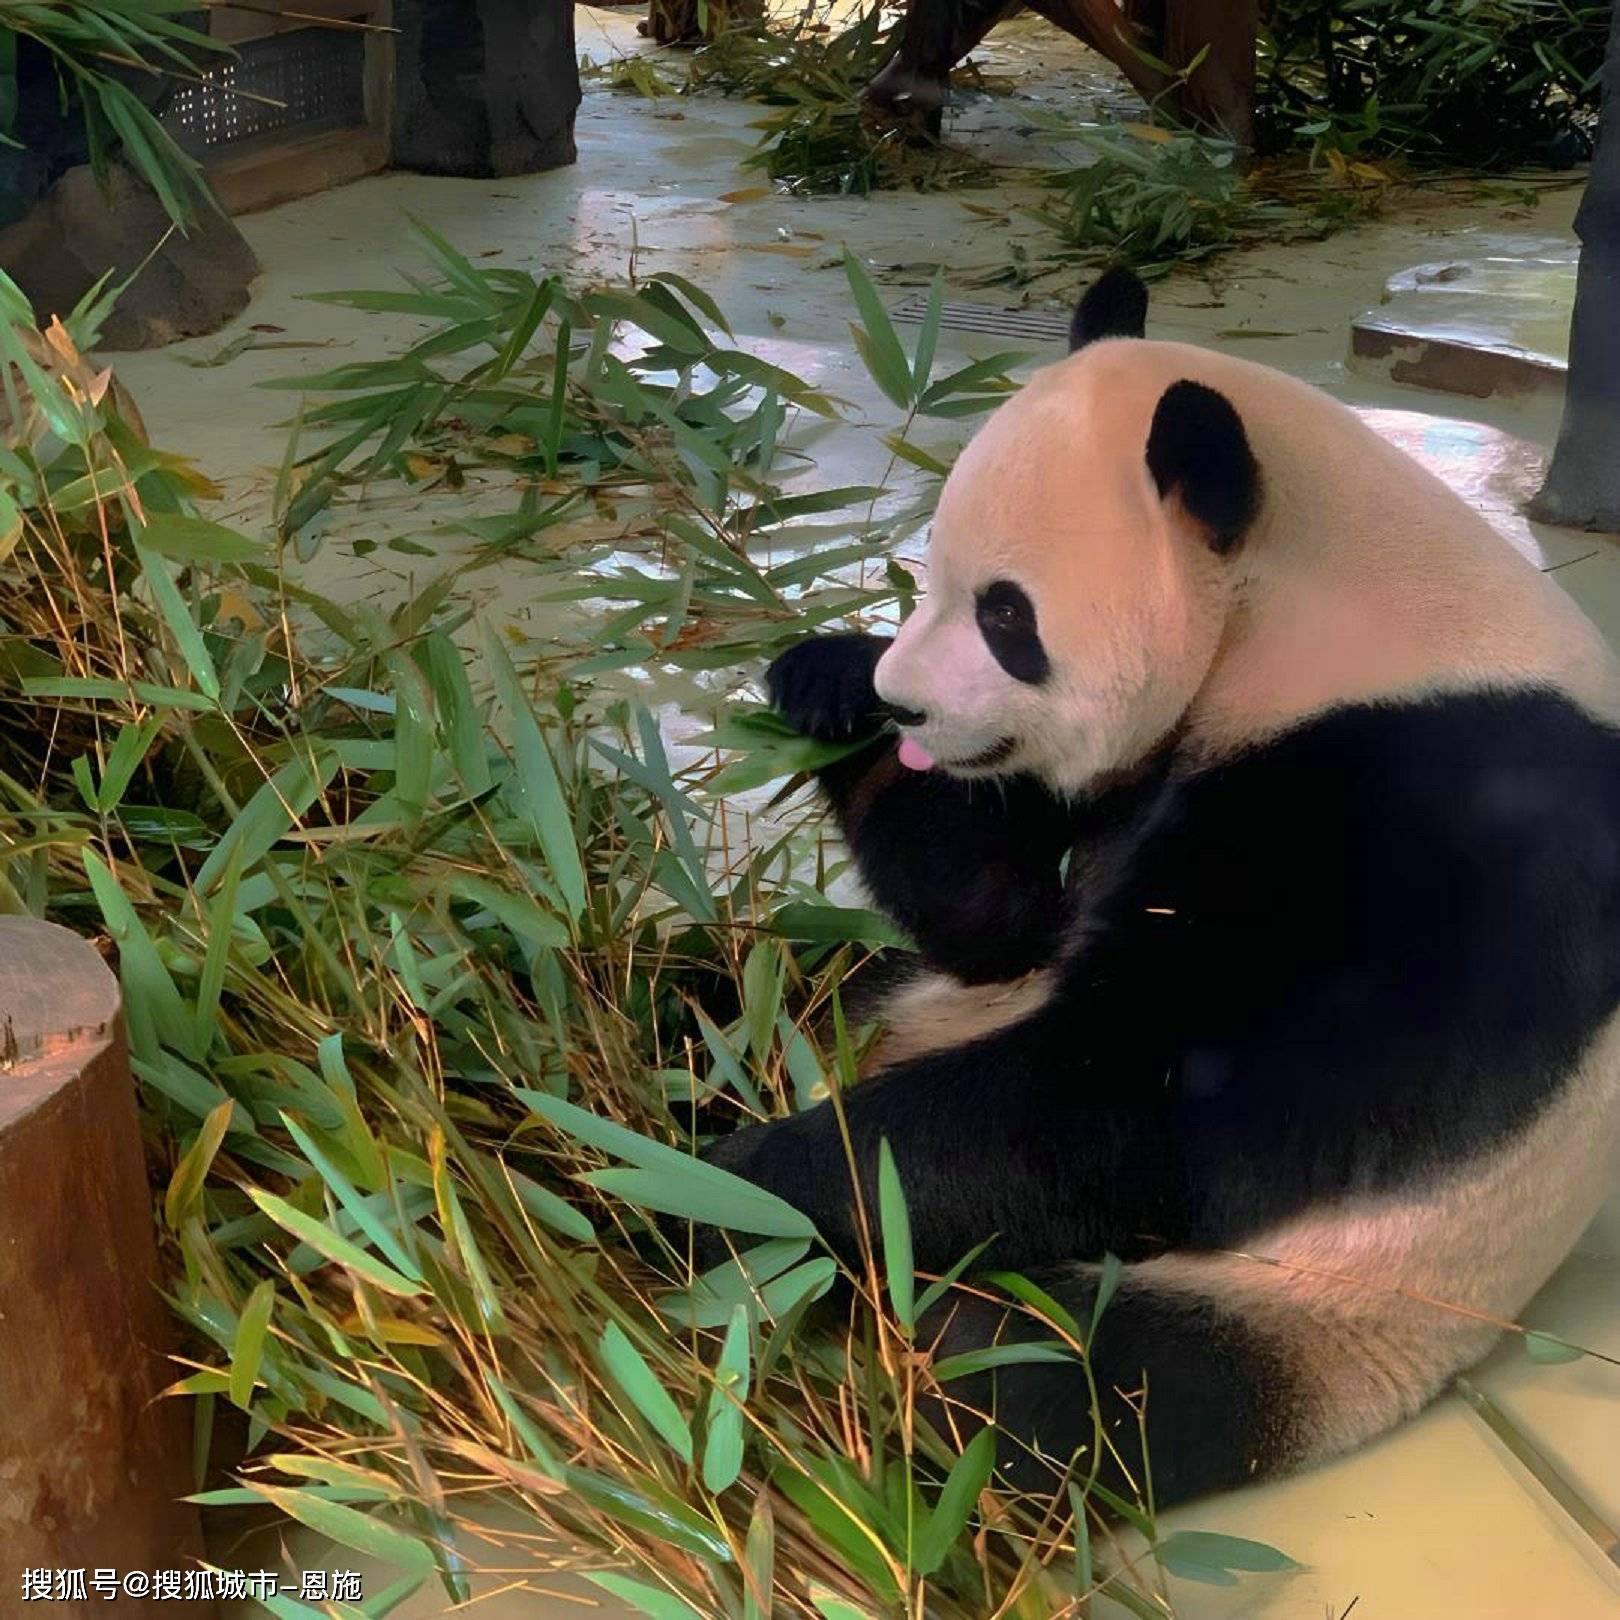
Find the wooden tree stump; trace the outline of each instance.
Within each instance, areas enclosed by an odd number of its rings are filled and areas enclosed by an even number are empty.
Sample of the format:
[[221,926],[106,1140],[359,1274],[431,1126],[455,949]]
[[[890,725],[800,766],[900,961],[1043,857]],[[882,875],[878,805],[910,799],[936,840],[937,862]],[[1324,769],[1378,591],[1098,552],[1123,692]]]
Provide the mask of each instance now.
[[[191,1489],[189,1425],[182,1405],[153,1399],[168,1380],[169,1320],[160,1296],[152,1217],[116,980],[89,943],[64,929],[35,919],[0,916],[0,1615],[33,1613],[23,1598],[24,1571],[115,1571],[120,1575],[195,1568],[201,1545],[196,1511],[179,1499]],[[66,1620],[150,1615],[154,1600],[121,1592],[111,1602],[97,1595],[38,1602],[39,1612]],[[206,1616],[212,1604],[176,1604],[189,1615]]]

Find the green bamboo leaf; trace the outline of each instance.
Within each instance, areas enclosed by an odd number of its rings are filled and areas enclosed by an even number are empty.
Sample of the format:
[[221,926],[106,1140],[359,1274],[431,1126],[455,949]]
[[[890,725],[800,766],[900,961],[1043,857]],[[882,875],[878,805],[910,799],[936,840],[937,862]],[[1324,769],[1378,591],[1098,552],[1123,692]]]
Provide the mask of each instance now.
[[241,850],[239,845],[232,853],[218,892],[207,910],[206,948],[194,1003],[194,1040],[190,1053],[200,1061],[208,1054],[216,1033],[216,1019],[237,925],[236,903],[242,869]]
[[511,1394],[492,1372],[486,1372],[485,1381],[521,1441],[528,1456],[546,1475],[560,1483],[565,1479],[567,1471]]
[[161,716],[155,716],[143,723],[121,727],[108,757],[93,807],[104,814],[110,814],[117,809],[136,770],[146,757],[163,723]]
[[944,1358],[932,1364],[931,1372],[935,1380],[941,1382],[1009,1365],[1056,1363],[1079,1365],[1074,1353],[1059,1341],[1033,1341],[999,1345]]
[[283,1110],[279,1116],[284,1127],[358,1228],[405,1278],[416,1285],[423,1282],[422,1273],[402,1243],[374,1214],[367,1201],[295,1118]]
[[936,1502],[913,1547],[913,1567],[919,1575],[931,1575],[941,1567],[975,1508],[980,1495],[988,1485],[995,1461],[995,1428],[986,1424],[975,1434],[954,1464]]
[[471,690],[463,654],[443,631],[433,631],[421,640],[414,654],[432,691],[437,710],[440,731],[464,791],[474,798],[486,792],[491,782],[483,723]]
[[256,1188],[249,1190],[249,1196],[260,1210],[293,1236],[308,1244],[325,1258],[353,1272],[387,1293],[403,1297],[414,1297],[426,1291],[423,1284],[415,1282],[386,1266],[335,1232],[324,1223],[305,1214],[278,1197]]
[[217,700],[220,690],[218,676],[200,630],[168,571],[168,563],[137,537],[134,547],[149,591],[185,662],[198,689],[211,700]]
[[744,1620],[770,1620],[773,1609],[772,1596],[775,1578],[775,1538],[774,1517],[769,1490],[761,1489],[757,1495],[745,1543],[745,1562],[748,1574],[744,1589]]
[[1088,1343],[1073,1315],[1048,1293],[1020,1274],[1004,1272],[985,1273],[984,1281],[1002,1289],[1028,1306],[1053,1327],[1080,1343]]
[[715,1373],[715,1385],[709,1400],[702,1466],[703,1485],[713,1494],[720,1494],[735,1481],[742,1467],[744,1448],[744,1404],[748,1396],[751,1340],[749,1317],[746,1307],[740,1304],[733,1311]]
[[[629,1163],[651,1178],[651,1184],[634,1183],[639,1193],[664,1192],[708,1200],[707,1208],[719,1201],[750,1224],[739,1224],[736,1229],[768,1236],[812,1239],[817,1236],[813,1223],[802,1212],[742,1178],[544,1093],[518,1087],[515,1094],[533,1111],[573,1138]],[[709,1214],[692,1217],[710,1221]]]
[[875,1620],[870,1612],[824,1589],[812,1586],[810,1595],[812,1603],[824,1620]]
[[850,327],[853,337],[870,374],[887,398],[901,410],[909,409],[913,396],[911,373],[902,346],[870,276],[854,255],[847,248],[844,257],[846,276],[864,327]]
[[513,754],[522,791],[523,806],[572,918],[578,918],[585,907],[585,876],[571,818],[553,760],[509,656],[495,629],[486,628],[485,647],[496,690],[511,725]]
[[178,1162],[165,1195],[164,1209],[166,1225],[177,1232],[198,1206],[209,1170],[228,1130],[236,1104],[227,1098],[208,1113],[194,1141]]
[[200,712],[215,710],[215,701],[201,692],[166,687],[150,682],[137,681],[125,682],[102,678],[52,677],[26,677],[19,683],[25,695],[36,698],[104,700],[122,703],[132,698],[160,709],[174,708]]
[[527,896],[504,889],[486,879],[468,874],[456,873],[447,885],[452,895],[472,902],[487,910],[532,951],[555,948],[565,948],[571,943],[567,926]]
[[486,313],[498,314],[503,300],[489,274],[479,272],[466,257],[453,248],[442,236],[418,217],[408,215],[414,232],[422,240],[434,262],[457,291]]
[[1213,1532],[1178,1530],[1154,1544],[1154,1557],[1169,1573],[1208,1584],[1235,1585],[1234,1571],[1249,1573],[1276,1573],[1297,1570],[1303,1567],[1278,1549],[1265,1543]]
[[595,1243],[598,1235],[589,1220],[577,1209],[562,1198],[515,1171],[508,1169],[508,1174],[521,1204],[528,1213],[560,1233],[582,1243]]
[[1083,1597],[1091,1592],[1095,1578],[1090,1528],[1090,1515],[1079,1486],[1071,1481],[1067,1489],[1073,1517],[1073,1531],[1075,1539],[1075,1565],[1074,1588],[1076,1597]]
[[936,270],[930,289],[929,298],[919,332],[912,368],[912,398],[920,398],[925,392],[932,369],[943,312],[944,286],[944,271],[942,266]]
[[275,1281],[266,1278],[253,1289],[240,1314],[233,1343],[228,1395],[233,1404],[245,1411],[249,1409],[263,1357],[265,1341],[275,1300]]
[[312,762],[304,754],[292,758],[254,792],[197,873],[193,886],[198,895],[208,894],[223,877],[231,861],[239,858],[243,872],[250,871],[292,828],[309,809],[335,775],[340,762],[337,753],[326,750]]
[[396,650],[385,657],[395,699],[392,766],[394,781],[391,795],[402,811],[407,829],[415,829],[427,807],[435,766],[434,725],[433,706],[427,683],[415,662]]
[[771,913],[769,926],[775,933],[790,940],[819,944],[842,944],[849,943],[909,949],[910,942],[905,934],[884,915],[871,909],[836,906],[819,902],[794,901],[778,907]]
[[915,1331],[915,1271],[910,1222],[902,1186],[889,1143],[885,1137],[880,1143],[878,1175],[879,1201],[884,1263],[891,1303],[902,1331],[909,1339]]
[[1553,1336],[1539,1332],[1527,1332],[1524,1336],[1525,1348],[1531,1360],[1545,1364],[1553,1364],[1583,1359],[1584,1351]]
[[742,1027],[746,1042],[746,1050],[752,1054],[755,1064],[768,1064],[783,988],[787,962],[775,940],[761,938],[752,946],[745,960],[742,978],[743,1000]]
[[673,1593],[611,1572],[589,1572],[585,1578],[637,1611],[656,1620],[702,1620],[701,1612]]
[[917,1300],[915,1313],[918,1320],[922,1319],[950,1290],[961,1277],[996,1239],[992,1236],[974,1247],[938,1279],[927,1287]]
[[[80,857],[105,924],[119,951],[119,967],[132,1046],[137,1059],[155,1060],[160,1041],[180,1051],[189,1051],[193,1028],[177,988],[152,939],[110,868],[93,852],[85,848]],[[216,1096],[202,1112],[213,1108]]]
[[725,1186],[691,1173],[715,1169],[694,1159],[682,1170],[608,1169],[585,1173],[580,1180],[639,1207],[723,1229],[765,1236],[806,1237],[815,1235],[810,1219],[779,1199],[724,1171],[715,1172],[727,1177]]
[[642,295],[602,291],[589,294],[582,300],[583,308],[599,319],[626,322],[683,356],[696,357],[704,354],[710,347],[708,339],[687,322],[660,308]]
[[169,560],[182,563],[223,563],[265,560],[267,548],[220,524],[179,513],[152,512],[139,530],[138,540],[148,549]]
[[350,1549],[425,1578],[436,1568],[432,1550],[427,1544],[375,1517],[326,1499],[307,1488],[293,1489],[255,1483],[251,1488],[288,1517]]
[[729,1541],[710,1522],[693,1512],[687,1505],[671,1495],[638,1492],[619,1481],[578,1467],[567,1467],[564,1473],[565,1484],[594,1509],[625,1525],[651,1535],[693,1555],[728,1564],[734,1561]]
[[635,1407],[665,1442],[689,1465],[694,1458],[690,1429],[672,1399],[626,1335],[615,1323],[609,1322],[599,1341],[599,1352],[604,1364]]
[[1098,1279],[1088,1332],[1085,1341],[1088,1346],[1098,1326],[1123,1277],[1123,1262],[1110,1252],[1104,1258]]

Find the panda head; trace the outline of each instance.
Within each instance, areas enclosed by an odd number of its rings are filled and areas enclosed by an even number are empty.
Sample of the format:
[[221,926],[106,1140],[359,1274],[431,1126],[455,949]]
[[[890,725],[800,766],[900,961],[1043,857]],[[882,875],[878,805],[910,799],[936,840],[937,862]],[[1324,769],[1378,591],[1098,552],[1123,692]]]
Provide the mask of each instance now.
[[1130,272],[1113,271],[1086,293],[1074,317],[1070,359],[1046,369],[993,415],[960,456],[942,493],[930,541],[928,590],[876,667],[876,688],[901,728],[901,762],[966,778],[1029,772],[1070,795],[1139,761],[1176,728],[1212,665],[1232,602],[1237,553],[1259,505],[1259,472],[1238,412],[1220,392],[1147,363],[1143,331],[1146,291]]

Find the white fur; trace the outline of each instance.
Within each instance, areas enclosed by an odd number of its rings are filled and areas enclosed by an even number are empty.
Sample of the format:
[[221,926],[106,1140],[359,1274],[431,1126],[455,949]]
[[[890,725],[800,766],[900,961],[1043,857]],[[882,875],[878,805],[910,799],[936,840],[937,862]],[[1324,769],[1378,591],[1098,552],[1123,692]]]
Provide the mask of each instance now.
[[[879,696],[927,715],[915,737],[946,768],[1012,736],[1016,750],[996,771],[1032,770],[1059,791],[1077,791],[1100,774],[1132,764],[1182,720],[1196,746],[1217,755],[1339,702],[1415,696],[1438,688],[1549,681],[1598,713],[1620,715],[1620,677],[1601,637],[1562,591],[1436,478],[1321,391],[1253,363],[1177,344],[1125,340],[1096,343],[1044,371],[989,420],[963,453],[944,488],[930,543],[929,591],[876,669]],[[1230,562],[1217,556],[1174,496],[1161,500],[1144,461],[1153,410],[1168,386],[1187,377],[1222,392],[1242,419],[1264,483],[1260,516]],[[997,665],[975,624],[975,594],[998,578],[1017,582],[1032,599],[1053,675],[1041,688],[1016,681]]]

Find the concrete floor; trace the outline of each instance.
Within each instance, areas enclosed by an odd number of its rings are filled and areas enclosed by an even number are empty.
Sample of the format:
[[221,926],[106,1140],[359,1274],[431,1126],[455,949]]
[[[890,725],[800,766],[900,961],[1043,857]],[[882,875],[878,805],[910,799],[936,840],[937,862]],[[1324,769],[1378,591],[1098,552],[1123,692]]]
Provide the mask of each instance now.
[[[1017,211],[1033,194],[1013,181],[987,191],[803,200],[757,196],[757,176],[737,166],[751,148],[752,104],[714,100],[646,101],[591,87],[579,118],[579,166],[537,178],[484,182],[386,175],[242,221],[265,270],[252,305],[232,330],[181,346],[191,358],[210,356],[256,322],[322,348],[244,353],[217,368],[188,369],[171,350],[120,361],[156,439],[227,479],[230,507],[249,528],[263,521],[291,398],[251,387],[257,380],[394,350],[414,325],[299,301],[304,293],[388,284],[391,267],[419,268],[407,214],[420,216],[475,259],[583,278],[623,278],[632,248],[640,271],[678,270],[714,294],[744,341],[854,403],[853,422],[818,443],[818,480],[857,483],[882,470],[879,433],[894,425],[848,343],[849,302],[838,258],[846,242],[870,264],[895,301],[945,263],[953,299],[1069,305],[1078,287],[1059,270],[1020,289],[984,285],[1021,247],[1039,261],[1043,232]],[[1583,1620],[1620,1612],[1620,1571],[1607,1567],[1455,1396],[1383,1443],[1300,1480],[1207,1503],[1175,1517],[1179,1524],[1254,1536],[1280,1546],[1308,1568],[1290,1577],[1251,1577],[1229,1591],[1174,1583],[1183,1620],[1357,1615],[1357,1620]],[[1379,425],[1471,493],[1620,642],[1620,545],[1526,524],[1513,507],[1534,486],[1557,426],[1557,397],[1464,399],[1418,392],[1346,367],[1348,325],[1401,269],[1454,257],[1532,257],[1567,252],[1577,189],[1550,190],[1533,210],[1431,191],[1331,240],[1237,255],[1155,288],[1151,333],[1235,350],[1286,369],[1378,414]],[[1620,1525],[1620,1373],[1592,1361],[1537,1367],[1512,1343],[1491,1360],[1478,1381],[1612,1522]],[[389,493],[336,514],[312,570],[319,588],[384,604],[419,585],[436,560],[355,555],[352,541],[384,531],[431,539],[440,557],[455,550],[439,527],[481,498],[474,488],[451,513],[442,498]],[[1612,1351],[1620,1346],[1620,1206],[1526,1315],[1536,1325]],[[1003,28],[983,56],[993,71],[1017,76],[1019,97],[1085,110],[1119,96],[1094,59],[1030,19]],[[1028,160],[1015,102],[979,101],[953,122],[957,135],[995,159]],[[537,1575],[524,1591],[491,1596],[471,1611],[498,1620],[577,1613],[589,1590]],[[632,11],[579,10],[580,49],[594,58],[638,48]],[[520,573],[488,579],[489,608],[534,626]],[[974,357],[1012,344],[946,332],[940,351]],[[288,1548],[294,1565],[351,1566],[299,1537]],[[412,1620],[446,1612],[441,1601],[423,1595],[394,1614]],[[501,1594],[515,1576],[493,1573],[481,1590]]]

